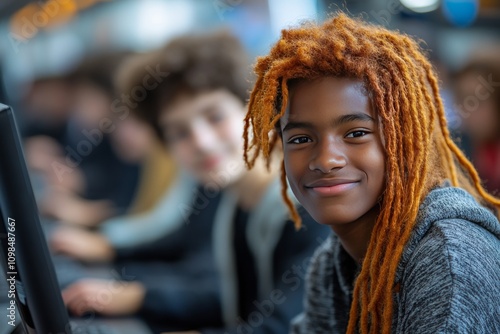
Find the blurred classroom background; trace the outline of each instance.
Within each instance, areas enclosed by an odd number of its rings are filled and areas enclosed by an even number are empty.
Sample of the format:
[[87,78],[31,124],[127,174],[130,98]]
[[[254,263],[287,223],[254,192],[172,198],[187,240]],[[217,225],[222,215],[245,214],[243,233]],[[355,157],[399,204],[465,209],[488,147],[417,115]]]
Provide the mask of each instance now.
[[228,27],[244,44],[252,56],[264,55],[279,35],[281,29],[304,20],[322,21],[332,12],[338,9],[345,10],[355,15],[361,15],[372,22],[403,31],[423,39],[431,52],[430,56],[444,72],[456,70],[463,65],[470,55],[479,49],[500,42],[500,0],[346,0],[342,1],[322,0],[121,0],[53,0],[40,1],[18,0],[3,0],[0,5],[0,62],[5,86],[4,99],[15,106],[21,104],[38,78],[62,75],[70,71],[89,55],[110,51],[144,52],[162,46],[171,38],[185,33],[204,31],[223,26]]

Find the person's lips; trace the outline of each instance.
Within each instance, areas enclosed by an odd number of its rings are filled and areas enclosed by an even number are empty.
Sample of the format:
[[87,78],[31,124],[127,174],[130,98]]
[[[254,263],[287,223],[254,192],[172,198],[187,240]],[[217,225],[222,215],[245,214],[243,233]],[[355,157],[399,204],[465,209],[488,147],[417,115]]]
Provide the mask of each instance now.
[[334,196],[339,195],[347,191],[352,189],[358,185],[359,181],[355,180],[347,179],[320,179],[307,184],[305,187],[310,190],[319,195],[324,196]]

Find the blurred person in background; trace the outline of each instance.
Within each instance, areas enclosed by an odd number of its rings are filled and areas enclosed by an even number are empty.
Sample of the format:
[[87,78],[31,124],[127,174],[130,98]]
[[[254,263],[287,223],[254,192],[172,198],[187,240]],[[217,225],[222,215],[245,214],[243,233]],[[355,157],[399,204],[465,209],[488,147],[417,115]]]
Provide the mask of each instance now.
[[124,214],[97,223],[98,234],[87,230],[86,226],[60,227],[53,237],[53,245],[55,249],[89,263],[108,262],[111,250],[123,249],[148,243],[171,231],[181,224],[184,217],[177,213],[179,206],[193,200],[192,188],[196,186],[193,180],[184,173],[177,171],[176,165],[159,139],[155,128],[141,118],[132,106],[137,107],[131,96],[136,89],[147,91],[147,98],[139,99],[142,105],[153,99],[154,93],[151,89],[161,83],[166,73],[154,73],[148,65],[142,65],[144,58],[148,58],[149,54],[142,57],[127,57],[120,66],[114,78],[114,82],[117,98],[113,103],[108,116],[116,119],[114,131],[110,134],[112,143],[117,152],[125,161],[141,163],[141,176],[136,195],[130,209]]
[[481,53],[473,57],[458,71],[453,75],[457,111],[461,118],[460,138],[459,143],[466,153],[472,160],[487,190],[493,194],[500,194],[500,47],[495,48],[488,48]]
[[74,90],[70,79],[64,75],[55,75],[36,78],[30,86],[21,106],[22,114],[21,116],[22,134],[24,138],[33,138],[39,136],[47,136],[63,147],[67,142],[66,125],[73,109],[74,101]]
[[[110,135],[116,128],[118,120],[109,117],[110,111],[114,98],[113,76],[116,68],[127,54],[117,52],[92,56],[85,59],[68,77],[73,82],[74,100],[71,113],[66,124],[66,146],[60,148],[59,157],[50,162],[49,176],[48,190],[40,204],[41,212],[64,223],[88,226],[92,226],[111,216],[126,212],[132,201],[137,187],[139,173],[137,163],[126,163],[112,146]],[[69,189],[63,186],[67,181],[75,178],[79,180],[71,183],[79,185]]]
[[[224,31],[205,36],[184,36],[171,41],[166,48],[149,56],[145,63],[136,65],[136,69],[145,69],[147,64],[169,73],[162,84],[138,106],[138,114],[155,128],[181,169],[197,181],[197,187],[186,186],[191,199],[181,202],[170,214],[180,215],[180,223],[175,230],[146,245],[129,248],[115,249],[106,246],[74,252],[69,241],[81,238],[81,234],[65,233],[56,234],[52,240],[52,247],[58,251],[89,260],[85,252],[92,253],[95,258],[139,262],[124,267],[137,278],[127,284],[106,303],[101,303],[94,297],[110,282],[99,280],[84,279],[63,290],[63,297],[69,309],[78,315],[92,310],[107,315],[140,314],[160,328],[167,330],[200,330],[204,333],[237,333],[248,331],[255,333],[288,333],[290,319],[302,311],[303,279],[309,258],[318,244],[328,236],[329,230],[316,223],[299,207],[304,227],[297,232],[290,220],[285,204],[281,200],[279,166],[271,163],[269,171],[263,159],[258,161],[255,169],[248,171],[243,163],[243,121],[248,90],[246,54],[237,40]],[[155,260],[164,261],[163,267],[154,269],[146,263]],[[137,75],[126,85],[136,87],[143,78]],[[94,250],[99,248],[103,250],[98,257]]]
[[129,114],[125,119],[116,124],[116,129],[111,135],[111,141],[119,156],[128,162],[140,164],[140,177],[138,187],[133,201],[127,213],[103,221],[96,225],[97,232],[84,226],[60,226],[52,238],[54,249],[89,263],[107,262],[112,249],[121,249],[148,243],[176,228],[178,224],[182,222],[182,217],[172,213],[182,204],[190,200],[192,194],[187,191],[191,189],[192,180],[179,174],[174,162],[161,143],[152,127],[134,114]]
[[74,105],[74,89],[71,81],[66,75],[54,75],[37,78],[31,85],[20,107],[20,123],[24,144],[25,153],[29,167],[33,175],[39,176],[43,183],[54,184],[72,191],[77,191],[83,187],[83,177],[78,169],[74,169],[67,177],[59,179],[52,167],[54,161],[63,161],[64,153],[64,147],[68,144],[69,136],[67,125]]

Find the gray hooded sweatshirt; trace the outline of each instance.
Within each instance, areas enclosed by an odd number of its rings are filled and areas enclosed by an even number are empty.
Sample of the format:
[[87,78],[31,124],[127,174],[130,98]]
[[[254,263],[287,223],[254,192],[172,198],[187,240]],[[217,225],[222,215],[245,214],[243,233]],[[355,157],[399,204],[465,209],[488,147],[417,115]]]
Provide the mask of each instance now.
[[[396,274],[395,285],[399,286],[399,291],[394,293],[392,333],[500,333],[500,223],[491,212],[477,203],[471,195],[461,189],[442,186],[431,191],[420,206],[417,223],[404,250]],[[337,237],[333,234],[316,252],[312,260],[307,279],[304,312],[293,320],[291,334],[345,333],[349,317],[354,281],[359,269],[357,265],[342,247]]]

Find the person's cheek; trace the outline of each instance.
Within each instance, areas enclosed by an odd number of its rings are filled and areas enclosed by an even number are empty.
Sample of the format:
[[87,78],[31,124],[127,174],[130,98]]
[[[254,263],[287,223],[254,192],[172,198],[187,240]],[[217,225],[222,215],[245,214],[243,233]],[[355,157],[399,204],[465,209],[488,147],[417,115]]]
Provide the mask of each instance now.
[[243,120],[239,118],[236,118],[227,123],[222,126],[224,126],[223,130],[224,134],[223,139],[226,145],[224,146],[229,147],[232,158],[240,160],[242,159],[243,151],[243,146],[244,142],[243,137]]
[[242,137],[244,129],[244,122],[243,118],[239,117],[236,117],[231,120],[230,124],[228,124],[229,126],[232,130],[233,136],[238,138],[242,140]]
[[285,151],[284,162],[285,160],[285,170],[290,187],[295,196],[299,199],[302,197],[300,191],[298,184],[299,175],[299,171],[300,165],[296,163],[294,163],[293,156],[291,156],[291,153]]

